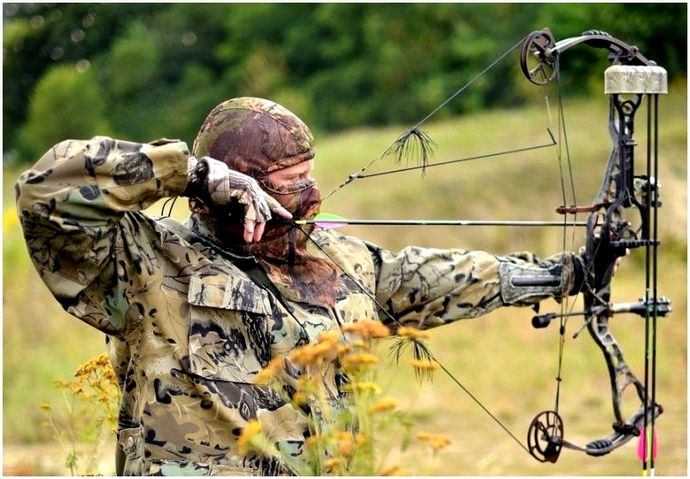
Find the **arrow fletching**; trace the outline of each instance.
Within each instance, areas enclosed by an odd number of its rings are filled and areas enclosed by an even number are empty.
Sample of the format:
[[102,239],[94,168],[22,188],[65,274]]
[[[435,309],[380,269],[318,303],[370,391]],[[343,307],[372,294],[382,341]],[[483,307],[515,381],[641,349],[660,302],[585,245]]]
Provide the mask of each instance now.
[[[658,452],[658,441],[656,428],[652,429],[651,428],[643,427],[638,440],[637,453],[638,459],[643,462],[648,462],[651,460],[655,460]],[[652,446],[651,449],[651,456],[648,455],[648,447],[651,441]]]

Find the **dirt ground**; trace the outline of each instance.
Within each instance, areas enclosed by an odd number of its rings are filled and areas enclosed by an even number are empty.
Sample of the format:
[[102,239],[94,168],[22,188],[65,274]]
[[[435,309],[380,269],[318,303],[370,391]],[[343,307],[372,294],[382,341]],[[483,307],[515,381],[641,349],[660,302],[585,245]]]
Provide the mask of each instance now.
[[[68,449],[54,443],[46,444],[19,445],[5,443],[3,447],[3,476],[70,476],[70,470],[66,467],[65,462],[68,453]],[[102,458],[97,465],[96,475],[112,476],[115,472],[114,459],[114,441],[104,444]]]

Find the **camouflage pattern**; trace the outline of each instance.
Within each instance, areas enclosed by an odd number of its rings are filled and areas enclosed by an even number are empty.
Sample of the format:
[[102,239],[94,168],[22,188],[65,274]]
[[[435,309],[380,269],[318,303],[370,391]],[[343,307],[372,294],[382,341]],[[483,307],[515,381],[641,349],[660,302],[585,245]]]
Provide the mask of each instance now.
[[233,169],[246,174],[261,182],[272,172],[315,157],[314,139],[307,125],[293,113],[277,103],[259,98],[243,97],[228,100],[215,107],[209,114],[203,123],[198,133],[193,146],[193,154],[197,157],[209,156],[225,162]]
[[612,65],[605,70],[605,94],[668,94],[668,83],[667,72],[662,66]]
[[[381,317],[374,303],[356,287],[351,277],[375,294],[378,301],[403,323],[426,328],[477,316],[505,304],[501,296],[500,265],[507,262],[539,270],[552,265],[527,254],[504,258],[477,251],[424,249],[409,247],[395,254],[369,243],[328,230],[315,230],[313,237],[342,268],[335,307],[297,301],[277,278],[272,278],[285,296],[285,305],[235,266],[244,260],[218,248],[192,230],[191,225],[146,216],[140,211],[159,198],[178,195],[185,191],[189,153],[183,143],[163,141],[153,144],[140,144],[99,137],[86,141],[67,140],[51,148],[17,183],[17,203],[31,259],[46,285],[69,313],[106,334],[112,362],[123,390],[117,439],[127,456],[125,474],[208,475],[278,474],[289,473],[278,461],[253,455],[239,456],[235,440],[250,419],[257,419],[280,450],[299,459],[306,437],[312,434],[303,415],[271,389],[251,382],[269,361],[315,339],[320,332],[339,331],[342,324]],[[342,384],[348,380],[333,363],[323,377],[332,402],[345,402]],[[285,370],[286,380],[298,378],[303,372],[295,365]],[[534,295],[520,300],[525,304],[544,298]]]

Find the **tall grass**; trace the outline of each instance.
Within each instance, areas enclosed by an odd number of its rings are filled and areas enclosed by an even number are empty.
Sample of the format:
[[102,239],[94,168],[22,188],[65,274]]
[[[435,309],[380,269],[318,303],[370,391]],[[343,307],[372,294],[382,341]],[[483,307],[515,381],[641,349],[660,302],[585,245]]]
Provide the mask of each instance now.
[[[4,324],[4,444],[9,446],[53,441],[49,430],[43,426],[39,403],[57,404],[56,379],[67,380],[79,364],[103,351],[103,337],[64,313],[50,296],[30,264],[14,212],[13,183],[20,172],[4,170],[4,194]],[[333,195],[323,206],[323,210],[354,218],[559,219],[553,209],[562,203],[555,149],[551,148],[429,170],[423,178],[413,173],[357,181]],[[530,327],[530,310],[510,308],[473,321],[464,321],[433,331],[430,345],[436,356],[522,440],[534,414],[553,407],[558,337],[555,327],[537,331]],[[673,298],[673,313],[659,322],[658,399],[666,408],[658,423],[661,444],[656,473],[666,475],[686,474],[687,363],[686,324],[686,143],[687,135],[685,84],[672,86],[672,94],[661,101],[661,170],[663,207],[661,211],[660,292]],[[399,369],[390,363],[383,370],[386,384],[394,384],[391,394],[405,401],[419,428],[452,435],[454,442],[441,453],[438,473],[469,475],[634,475],[639,469],[633,442],[608,456],[595,458],[565,450],[557,464],[542,465],[530,458],[456,386],[439,373],[433,386],[419,390],[408,368]],[[548,119],[541,105],[526,109],[493,111],[430,123],[427,129],[439,146],[434,162],[545,142]],[[609,434],[611,421],[608,380],[601,354],[586,335],[566,343],[561,406],[567,438],[580,443]],[[409,244],[440,247],[479,248],[499,253],[528,249],[544,255],[562,250],[561,231],[554,229],[349,227],[343,230],[394,250]],[[606,134],[607,110],[603,97],[566,103],[569,140],[578,203],[585,204],[595,196],[611,144]],[[318,139],[316,175],[325,194],[387,147],[404,127],[354,130]],[[636,317],[613,317],[611,326],[635,372],[643,374],[643,321]],[[622,264],[614,286],[614,301],[632,301],[643,295],[641,252],[636,252]],[[581,230],[567,246],[576,248],[583,243]],[[382,160],[371,171],[393,167]],[[37,473],[64,473],[64,470],[38,469]],[[185,209],[179,204],[175,216],[184,217]],[[570,328],[579,326],[581,319],[573,318]],[[638,152],[644,152],[644,138],[640,138]],[[544,311],[556,304],[544,304]]]

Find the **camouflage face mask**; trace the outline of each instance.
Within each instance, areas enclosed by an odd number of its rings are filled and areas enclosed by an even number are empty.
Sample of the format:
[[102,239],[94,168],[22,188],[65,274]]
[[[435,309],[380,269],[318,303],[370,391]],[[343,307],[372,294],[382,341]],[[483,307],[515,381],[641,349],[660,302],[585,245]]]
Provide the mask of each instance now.
[[294,219],[299,219],[308,218],[318,213],[320,207],[321,199],[320,191],[316,185],[316,181],[312,179],[295,182],[288,185],[278,185],[266,179],[259,184],[276,199],[285,208],[292,213]]

